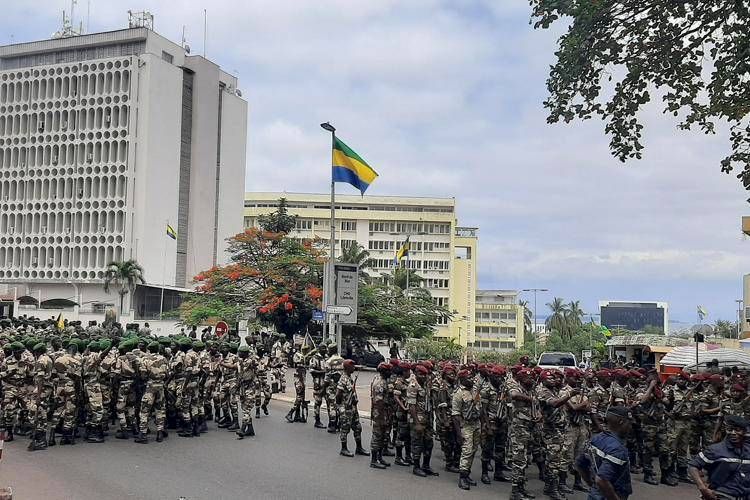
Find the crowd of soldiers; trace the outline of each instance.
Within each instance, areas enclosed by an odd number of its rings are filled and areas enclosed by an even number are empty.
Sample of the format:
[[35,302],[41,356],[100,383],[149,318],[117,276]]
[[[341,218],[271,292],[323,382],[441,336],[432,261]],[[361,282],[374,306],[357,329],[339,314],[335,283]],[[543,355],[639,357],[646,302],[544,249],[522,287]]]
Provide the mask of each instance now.
[[127,325],[124,330],[118,323],[99,326],[95,321],[84,327],[78,322],[62,322],[24,318],[0,318],[0,401],[0,425],[7,442],[19,435],[29,436],[29,451],[43,450],[58,443],[62,445],[75,444],[77,437],[94,444],[103,442],[111,429],[117,439],[133,439],[138,443],[148,443],[151,421],[157,443],[168,437],[168,429],[177,429],[177,436],[196,437],[208,430],[206,421],[217,420],[218,427],[236,432],[238,439],[254,435],[252,412],[259,419],[261,410],[267,416],[272,391],[285,391],[286,363],[291,347],[285,337],[264,334],[246,337],[246,345],[219,339],[205,329],[199,341],[196,332],[156,338],[147,326]]
[[[643,473],[644,483],[677,486],[679,481],[688,482],[688,460],[709,445],[722,440],[725,419],[734,415],[750,420],[749,375],[736,370],[723,373],[680,374],[671,376],[663,384],[656,370],[634,369],[562,370],[533,368],[526,357],[518,365],[508,367],[486,364],[464,364],[424,361],[414,364],[393,359],[377,367],[378,375],[371,384],[372,438],[371,468],[384,469],[391,465],[382,457],[395,456],[395,465],[411,466],[414,474],[421,477],[436,476],[431,464],[434,438],[440,442],[446,471],[459,474],[458,487],[467,490],[478,484],[470,475],[475,454],[479,453],[481,462],[481,483],[491,484],[492,480],[512,483],[511,500],[535,498],[527,489],[526,468],[533,461],[544,484],[544,493],[551,499],[561,499],[576,490],[586,491],[587,487],[574,465],[592,435],[607,430],[607,417],[613,408],[626,412],[633,424],[627,435],[628,462],[631,473]],[[336,388],[337,408],[330,418],[340,420],[341,454],[351,456],[345,438],[351,428],[357,441],[357,451],[361,451],[359,420],[356,405],[356,395],[351,392],[353,366],[344,365]]]

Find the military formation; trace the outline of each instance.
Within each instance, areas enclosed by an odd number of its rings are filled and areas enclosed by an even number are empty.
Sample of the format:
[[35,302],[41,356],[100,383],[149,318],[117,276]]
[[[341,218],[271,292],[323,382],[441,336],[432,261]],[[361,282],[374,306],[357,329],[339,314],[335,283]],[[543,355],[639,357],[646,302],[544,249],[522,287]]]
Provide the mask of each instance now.
[[[413,363],[397,359],[380,364],[370,386],[372,435],[369,452],[363,445],[357,391],[358,374],[353,361],[341,358],[335,345],[304,343],[296,351],[283,335],[262,334],[247,336],[241,346],[237,338],[218,339],[205,329],[199,340],[196,332],[156,338],[147,327],[69,323],[50,320],[0,318],[0,388],[1,392],[0,425],[8,442],[26,435],[31,451],[77,442],[103,443],[108,436],[148,444],[151,435],[161,443],[173,428],[180,437],[197,437],[208,430],[207,421],[216,421],[218,428],[235,432],[238,439],[255,435],[254,420],[268,414],[272,392],[286,392],[286,367],[293,367],[294,400],[285,420],[291,423],[306,423],[311,402],[315,427],[339,436],[341,457],[370,456],[370,468],[385,470],[392,465],[384,457],[394,457],[394,465],[408,467],[421,479],[440,475],[433,467],[435,440],[440,444],[444,471],[458,474],[458,487],[467,491],[478,484],[470,475],[478,453],[482,483],[510,482],[512,500],[535,498],[527,489],[527,469],[534,464],[549,499],[561,499],[575,491],[587,491],[590,477],[580,469],[581,457],[589,456],[589,465],[606,458],[629,473],[643,473],[643,482],[671,486],[690,481],[695,468],[713,465],[700,454],[726,438],[739,439],[729,423],[750,420],[749,374],[735,370],[673,375],[663,382],[656,371],[643,369],[547,370],[532,366],[527,357],[514,366],[424,361]],[[600,456],[591,455],[593,435],[598,446],[613,450]],[[305,400],[308,373],[312,382],[312,402]],[[700,489],[710,486],[693,480]]]
[[[458,474],[458,487],[467,490],[478,484],[470,475],[476,454],[481,462],[481,483],[490,484],[494,481],[511,482],[511,500],[535,498],[527,489],[527,469],[533,462],[544,485],[544,494],[553,499],[564,499],[566,494],[589,490],[576,466],[576,459],[589,451],[591,435],[608,432],[608,421],[626,415],[629,423],[626,439],[628,473],[642,473],[647,484],[677,486],[680,481],[689,482],[688,469],[691,458],[714,443],[723,441],[727,419],[738,417],[750,420],[749,374],[735,370],[722,373],[676,374],[662,382],[656,371],[643,369],[545,370],[530,365],[527,357],[511,367],[474,363],[459,365],[448,362],[422,361],[414,364],[396,359],[381,364],[371,386],[372,449],[370,467],[383,470],[392,465],[382,457],[395,456],[394,464],[412,467],[413,474],[420,477],[438,476],[431,463],[435,439],[440,442],[445,471]],[[367,454],[361,446],[359,418],[351,386],[353,368],[344,362],[335,393],[337,406],[330,419],[340,419],[341,455],[352,456],[345,439],[351,429],[355,435],[357,454]],[[333,357],[332,367],[341,365],[338,357]],[[612,441],[613,435],[599,434]]]
[[261,335],[246,337],[246,344],[218,339],[205,329],[199,341],[195,332],[165,337],[155,337],[147,326],[129,325],[124,329],[117,323],[99,326],[95,321],[84,327],[78,322],[66,322],[25,318],[0,318],[0,392],[0,425],[7,441],[12,441],[21,435],[29,438],[29,451],[43,450],[51,446],[75,444],[77,438],[92,443],[102,443],[112,432],[117,439],[132,439],[138,443],[148,444],[150,434],[159,443],[169,436],[169,429],[176,429],[179,437],[197,437],[208,430],[207,421],[216,420],[218,427],[236,432],[238,439],[255,435],[252,416],[268,415],[272,389],[284,392],[286,365],[291,346],[284,336]]

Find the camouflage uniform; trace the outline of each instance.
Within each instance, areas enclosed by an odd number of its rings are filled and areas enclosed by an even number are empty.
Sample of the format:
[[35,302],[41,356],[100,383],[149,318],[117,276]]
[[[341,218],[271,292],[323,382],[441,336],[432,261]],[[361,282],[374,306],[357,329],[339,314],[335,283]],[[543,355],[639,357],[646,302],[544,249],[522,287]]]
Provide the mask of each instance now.
[[[403,376],[398,376],[394,378],[393,387],[393,395],[396,407],[395,413],[396,438],[394,441],[397,457],[396,463],[401,462],[402,451],[406,451],[404,457],[406,461],[401,465],[409,465],[411,461],[411,441],[409,423],[408,403],[406,402],[407,394],[407,389],[409,384]],[[402,403],[406,408],[401,408]]]
[[336,353],[330,356],[326,362],[327,371],[324,379],[326,403],[329,413],[329,417],[328,432],[335,433],[340,425],[340,418],[338,406],[336,403],[336,397],[337,385],[341,377],[343,364],[343,358]]
[[[509,425],[509,452],[511,464],[511,481],[513,488],[519,491],[525,491],[526,478],[525,471],[528,462],[527,455],[532,439],[531,435],[534,428],[537,415],[536,403],[511,399],[513,405],[511,415],[512,421]],[[533,397],[532,391],[528,389],[514,379],[510,379],[508,388],[510,397],[516,394]]]
[[609,390],[597,382],[589,392],[588,397],[590,405],[590,411],[594,432],[600,432],[606,430],[606,412],[610,404],[611,396]]
[[52,360],[47,354],[40,353],[35,363],[33,375],[35,383],[35,391],[29,403],[29,411],[30,415],[33,420],[33,430],[32,441],[30,448],[31,450],[36,442],[42,447],[46,447],[46,442],[49,404],[53,395],[54,387],[52,383],[52,376],[54,369]]
[[670,417],[669,434],[670,432],[669,440],[672,444],[672,462],[676,465],[677,471],[681,478],[686,479],[687,477],[688,457],[691,433],[692,403],[692,395],[687,388],[674,387],[672,391],[672,398],[673,400],[672,409],[668,414]]
[[[583,450],[590,436],[589,428],[586,421],[586,416],[584,412],[577,412],[569,409],[565,412],[567,420],[566,431],[564,443],[565,457],[564,455],[563,469],[566,471],[570,469],[575,460]],[[588,397],[583,394],[571,397],[570,402],[577,405],[588,402]],[[574,388],[569,385],[567,385],[562,388],[560,395],[565,397],[572,392]],[[580,387],[579,391],[584,391]]]
[[433,413],[431,393],[431,389],[427,381],[423,387],[414,376],[408,386],[406,394],[406,402],[409,408],[415,408],[416,418],[410,418],[410,435],[412,444],[411,449],[413,465],[419,468],[420,460],[424,455],[424,461],[429,464],[434,444],[433,439]]
[[[641,423],[642,447],[642,465],[644,473],[644,481],[657,484],[653,464],[654,455],[658,457],[663,482],[672,474],[671,470],[672,464],[672,454],[667,437],[668,431],[665,416],[665,408],[660,396],[661,390],[654,386],[650,400],[638,404]],[[646,395],[648,388],[641,385],[635,395],[635,399],[640,400]]]
[[9,434],[9,441],[12,441],[12,430],[17,418],[22,410],[27,410],[27,399],[23,397],[23,389],[26,377],[27,365],[19,360],[14,354],[5,359],[3,369],[0,373],[0,377],[2,381],[3,394],[2,407],[3,425],[5,429]]
[[357,408],[357,397],[354,382],[349,374],[344,372],[341,376],[337,385],[336,390],[341,392],[341,398],[338,407],[338,412],[340,420],[340,439],[343,445],[347,442],[348,433],[351,431],[358,442],[361,438],[362,429]]
[[539,401],[543,417],[543,442],[545,454],[545,492],[549,492],[552,498],[559,498],[559,488],[560,476],[566,473],[565,435],[567,431],[567,422],[564,407],[553,407],[551,402],[562,397],[559,391],[555,388],[548,387],[540,383],[536,388],[536,396]]
[[256,415],[261,407],[267,416],[268,412],[267,407],[272,397],[270,385],[268,381],[268,373],[269,359],[267,355],[263,355],[262,357],[259,357],[256,369],[257,379],[257,386],[255,403],[256,407]]
[[231,352],[227,352],[220,366],[222,374],[221,391],[221,408],[225,423],[232,422],[238,426],[237,401],[237,392],[238,388],[237,373],[238,369],[237,365],[239,360],[236,354]]
[[104,406],[100,378],[100,371],[101,357],[99,352],[92,351],[84,356],[82,363],[83,385],[86,395],[86,408],[87,420],[86,424],[90,432],[97,430],[103,424],[105,416],[104,411]]
[[257,382],[256,369],[258,362],[257,356],[253,353],[248,353],[247,357],[238,359],[239,402],[242,409],[242,430],[252,425],[252,410],[256,398]]
[[[481,408],[483,416],[480,438],[482,452],[481,456],[483,476],[489,471],[489,465],[493,459],[496,459],[496,440],[498,437],[498,421],[500,413],[500,392],[489,381],[481,386],[479,394],[481,399]],[[502,462],[495,464],[498,468]]]
[[113,372],[119,379],[119,384],[117,389],[116,406],[117,416],[119,423],[121,435],[129,429],[135,427],[135,394],[133,390],[134,379],[136,372],[135,364],[132,358],[125,353],[118,356],[114,367]]
[[54,363],[55,369],[57,370],[59,381],[56,391],[56,398],[60,405],[56,410],[54,415],[53,426],[61,422],[64,439],[60,444],[64,444],[72,441],[73,432],[76,426],[77,410],[77,404],[76,383],[80,377],[80,362],[72,355],[66,354],[58,358]]
[[431,391],[435,416],[435,428],[437,437],[440,442],[444,457],[446,470],[451,470],[458,473],[461,451],[453,425],[451,415],[452,399],[456,389],[455,385],[451,385],[444,377],[435,378]]
[[371,450],[373,454],[373,459],[377,457],[378,452],[382,452],[386,447],[386,443],[388,439],[388,422],[386,413],[387,383],[383,376],[377,375],[373,380],[370,387],[371,399],[371,417],[372,427]]
[[165,401],[165,383],[169,368],[166,358],[162,355],[158,353],[149,353],[145,357],[141,366],[141,373],[146,382],[139,415],[139,430],[142,436],[146,434],[148,430],[148,423],[150,415],[153,412],[157,433],[157,441],[160,441],[162,434],[165,430],[166,412]]
[[461,433],[463,437],[459,466],[460,473],[464,476],[469,476],[476,451],[479,445],[480,437],[480,414],[482,406],[479,394],[459,384],[458,388],[454,393],[452,397],[451,410],[451,417],[459,419]]
[[324,394],[323,385],[323,381],[325,374],[325,361],[320,353],[321,352],[316,352],[310,360],[309,368],[312,376],[313,384],[314,413],[316,424],[320,424],[320,415]]

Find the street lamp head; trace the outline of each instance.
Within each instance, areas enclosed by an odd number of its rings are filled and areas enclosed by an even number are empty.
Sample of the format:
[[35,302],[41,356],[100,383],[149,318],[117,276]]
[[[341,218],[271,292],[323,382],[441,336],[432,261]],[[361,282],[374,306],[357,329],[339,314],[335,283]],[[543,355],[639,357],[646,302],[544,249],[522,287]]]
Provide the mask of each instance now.
[[332,133],[334,133],[336,129],[328,122],[323,122],[325,123],[321,123],[320,125],[323,129]]

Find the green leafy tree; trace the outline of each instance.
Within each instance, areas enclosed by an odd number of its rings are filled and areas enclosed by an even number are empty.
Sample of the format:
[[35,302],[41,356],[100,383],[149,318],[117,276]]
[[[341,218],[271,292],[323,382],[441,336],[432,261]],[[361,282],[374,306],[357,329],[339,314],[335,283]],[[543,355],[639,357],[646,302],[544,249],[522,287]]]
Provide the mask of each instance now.
[[650,325],[646,325],[643,330],[643,333],[647,335],[664,335],[664,332],[663,327]]
[[566,335],[570,335],[574,332],[578,331],[583,324],[583,318],[584,312],[580,306],[580,301],[571,301],[567,306],[564,312],[566,326],[565,331]]
[[532,332],[533,324],[532,312],[529,308],[528,301],[524,300],[520,300],[519,303],[523,308],[524,312],[524,331],[526,335],[530,334]]
[[116,288],[119,296],[119,315],[121,319],[123,315],[124,301],[125,295],[134,293],[137,284],[145,284],[144,271],[142,267],[138,264],[136,260],[131,259],[126,261],[116,262],[110,262],[105,272],[103,288],[105,292],[110,293],[111,288]]
[[392,280],[395,285],[402,290],[406,290],[407,286],[407,275],[408,277],[408,283],[411,294],[414,289],[418,288],[424,279],[413,270],[400,267],[394,270]]
[[563,299],[558,297],[554,297],[552,302],[546,304],[552,314],[546,319],[546,327],[548,332],[557,332],[563,336],[567,334],[567,315],[568,311],[567,306]]
[[258,219],[259,226],[265,231],[272,233],[283,234],[288,234],[295,228],[298,216],[289,214],[287,200],[283,197],[279,199],[276,211],[269,214],[259,216]]
[[737,338],[737,322],[733,322],[719,319],[715,322],[714,331],[715,335],[724,338]]
[[355,264],[359,266],[360,271],[364,271],[370,267],[370,254],[368,250],[364,249],[356,240],[355,242],[343,245],[342,252],[338,260],[344,263]]
[[591,1],[556,0],[531,0],[532,20],[535,28],[547,29],[554,24],[565,24],[568,30],[559,38],[556,63],[552,66],[547,83],[549,96],[543,105],[549,110],[548,123],[582,120],[598,117],[606,122],[605,133],[609,135],[612,154],[622,161],[643,156],[643,126],[639,118],[640,111],[655,95],[661,98],[665,112],[680,118],[679,128],[683,130],[697,129],[707,134],[715,133],[716,122],[728,124],[731,152],[721,162],[721,170],[729,174],[736,166],[742,170],[737,176],[750,190],[750,72],[747,67],[750,26],[750,11],[746,2],[721,0],[682,1],[666,0],[613,0]]

